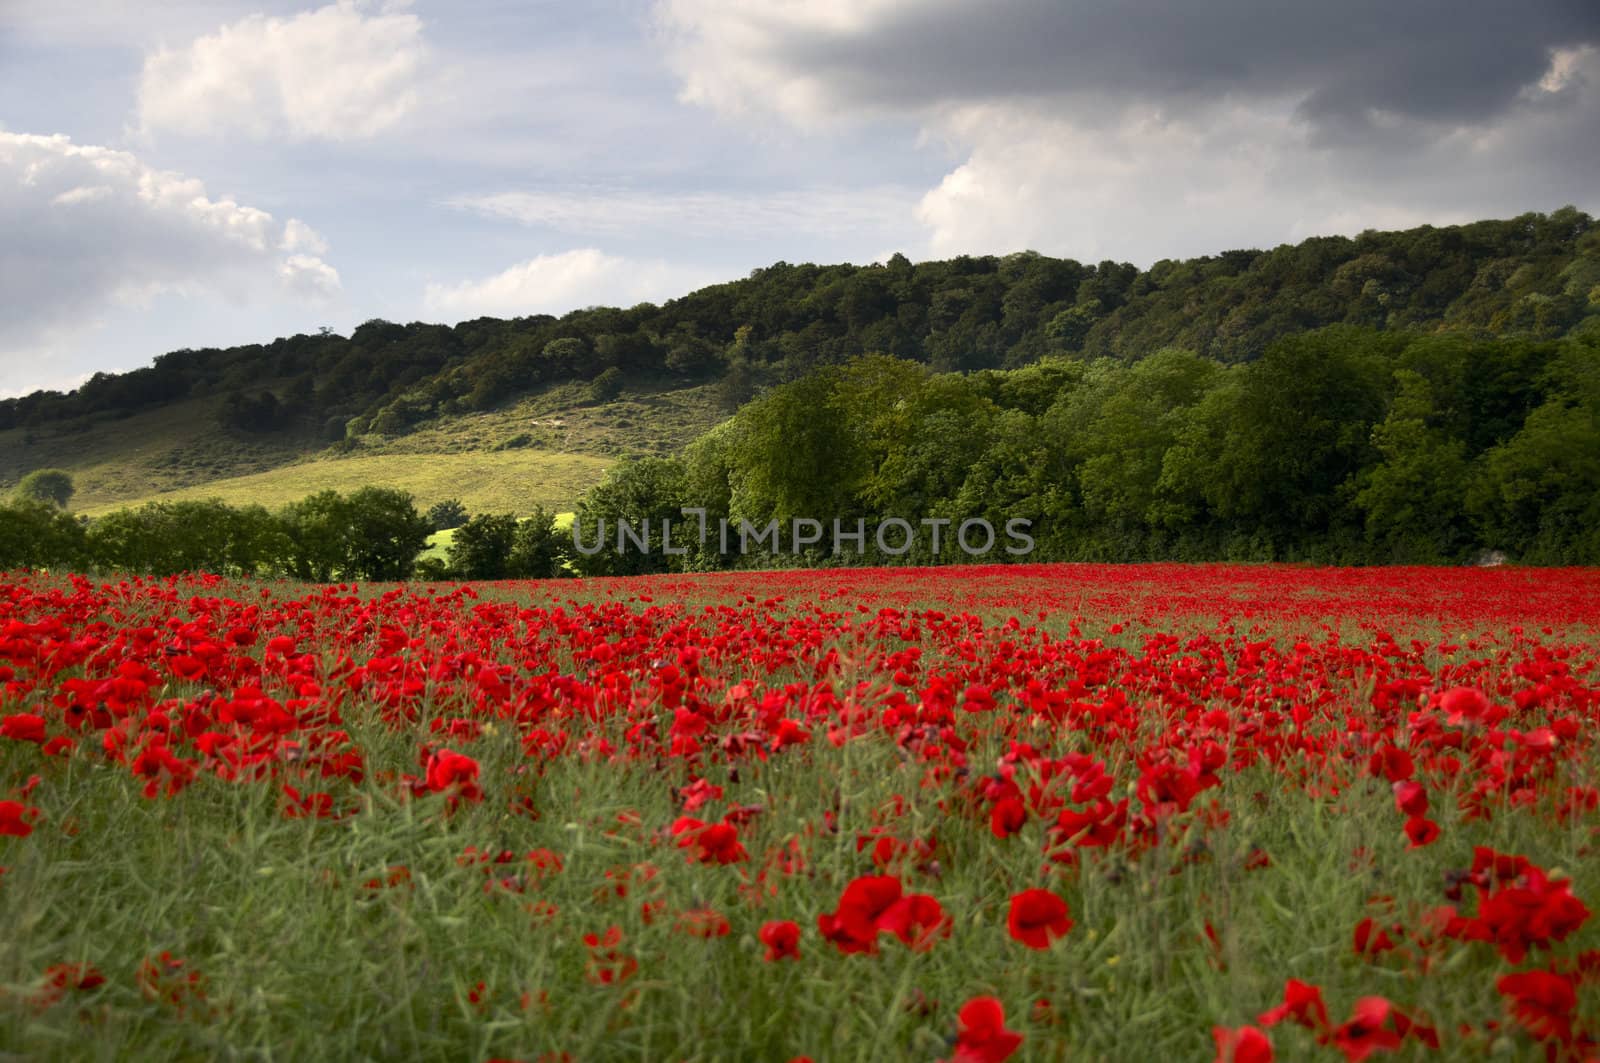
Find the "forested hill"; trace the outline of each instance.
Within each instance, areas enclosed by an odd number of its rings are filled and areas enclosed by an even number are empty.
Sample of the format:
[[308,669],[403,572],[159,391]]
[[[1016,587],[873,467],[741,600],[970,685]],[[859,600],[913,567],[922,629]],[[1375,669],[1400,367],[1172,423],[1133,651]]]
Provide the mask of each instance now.
[[1185,261],[1161,261],[1146,271],[1112,261],[1091,265],[1029,253],[911,264],[903,255],[873,267],[777,264],[658,306],[585,309],[562,317],[484,318],[451,326],[368,321],[348,336],[304,334],[263,345],[171,352],[143,370],[97,376],[70,394],[44,392],[0,402],[0,429],[41,426],[91,415],[126,415],[198,396],[219,397],[223,426],[242,434],[313,433],[326,443],[369,432],[394,436],[429,418],[486,409],[559,381],[600,379],[599,393],[635,376],[721,383],[720,400],[734,408],[760,387],[868,352],[882,352],[950,371],[1018,367],[1055,352],[1132,361],[1171,345],[1223,362],[1251,361],[1279,337],[1339,322],[1379,329],[1553,338],[1600,328],[1600,226],[1571,207],[1509,220],[1312,239],[1266,251],[1239,250]]

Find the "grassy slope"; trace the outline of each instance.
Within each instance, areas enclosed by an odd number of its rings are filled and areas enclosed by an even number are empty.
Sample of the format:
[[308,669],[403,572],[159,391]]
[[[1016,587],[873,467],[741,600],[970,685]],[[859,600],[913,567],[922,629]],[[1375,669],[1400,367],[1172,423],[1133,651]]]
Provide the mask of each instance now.
[[22,430],[0,432],[0,493],[35,468],[60,467],[72,472],[79,488],[72,508],[90,515],[158,499],[209,498],[277,506],[326,488],[348,491],[367,484],[411,490],[422,507],[453,496],[473,511],[527,512],[536,505],[567,511],[619,456],[670,453],[716,423],[718,416],[708,388],[638,388],[603,406],[585,406],[582,385],[563,385],[499,410],[431,421],[402,438],[363,437],[355,450],[338,453],[304,437],[242,437],[223,432],[216,424],[217,398],[194,399],[164,410],[122,419],[103,418],[26,433]]
[[[341,458],[323,457],[254,475],[219,480],[151,496],[160,500],[219,498],[234,505],[256,503],[275,508],[329,488],[345,492],[367,485],[401,487],[411,492],[422,507],[446,498],[458,498],[473,512],[524,512],[539,504],[549,508],[570,502],[601,477],[610,462],[594,455],[512,452],[493,454],[485,453],[397,455],[359,455]],[[75,510],[94,516],[129,503],[122,499],[93,506],[76,506]]]
[[32,469],[58,467],[72,472],[77,488],[73,508],[91,512],[112,502],[145,498],[164,491],[185,488],[220,479],[263,472],[282,465],[319,445],[302,437],[234,438],[217,428],[218,398],[190,400],[123,419],[101,416],[35,430],[16,429],[0,432],[0,492],[9,488]]

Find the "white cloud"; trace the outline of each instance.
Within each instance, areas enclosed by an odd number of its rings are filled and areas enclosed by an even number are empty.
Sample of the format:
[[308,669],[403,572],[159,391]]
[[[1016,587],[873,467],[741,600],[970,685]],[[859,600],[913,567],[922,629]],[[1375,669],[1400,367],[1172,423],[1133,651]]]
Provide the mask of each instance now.
[[508,318],[542,313],[561,314],[590,305],[628,306],[643,302],[660,302],[721,279],[708,271],[658,261],[640,261],[609,255],[591,247],[535,257],[487,278],[450,284],[433,282],[426,285],[423,302],[427,314],[449,320],[465,320],[483,316]]
[[113,194],[109,187],[102,185],[94,186],[81,186],[70,189],[55,196],[51,201],[51,206],[70,206],[81,203],[90,202]]
[[1585,68],[1594,62],[1598,48],[1592,45],[1552,49],[1549,69],[1537,84],[1539,90],[1548,94],[1560,93],[1584,74]]
[[667,58],[682,80],[680,99],[728,114],[745,115],[769,110],[802,127],[818,128],[860,111],[838,105],[853,94],[825,64],[791,61],[791,44],[799,51],[819,41],[838,48],[868,37],[889,17],[915,7],[917,0],[658,0],[655,9],[656,24],[667,46]]
[[1145,266],[1159,258],[1219,252],[1227,248],[1281,242],[1292,229],[1323,232],[1328,186],[1313,173],[1285,161],[1305,134],[1293,123],[1291,106],[1237,106],[1208,113],[1200,120],[1178,118],[1146,105],[1108,112],[1103,123],[1075,122],[1039,108],[997,104],[960,109],[943,124],[944,135],[965,146],[970,156],[923,197],[916,213],[927,228],[931,253],[941,257],[978,251],[999,253],[1027,249],[1073,256],[1087,261],[1131,259]]
[[175,50],[163,48],[145,58],[138,96],[139,123],[143,130],[201,134],[235,131],[260,139],[284,134],[294,139],[340,140],[371,137],[396,125],[417,106],[427,55],[420,18],[389,5],[375,9],[356,0],[340,0],[335,4],[285,18],[251,15]]
[[314,229],[297,219],[291,218],[286,222],[280,244],[282,250],[291,252],[302,251],[314,255],[326,254],[328,250],[327,242]]
[[[1287,102],[1224,105],[1177,117],[1149,107],[1110,108],[1096,123],[1013,102],[959,109],[940,125],[943,135],[963,146],[969,156],[922,198],[917,210],[934,256],[1030,249],[1092,261],[1108,258],[1146,266],[1159,259],[1212,254],[1232,248],[1273,246],[1318,235],[1354,235],[1363,230],[1451,224],[1575,204],[1593,210],[1600,204],[1584,177],[1600,159],[1595,140],[1595,106],[1530,111],[1482,130],[1459,131],[1407,152],[1387,153],[1380,142],[1365,151],[1320,149]],[[1563,158],[1540,174],[1526,160]],[[1393,135],[1421,139],[1406,122]]]
[[282,260],[278,271],[287,288],[298,295],[312,299],[326,296],[340,289],[340,278],[335,269],[317,257],[303,254],[291,254]]
[[[335,269],[304,249],[321,246],[320,236],[295,219],[280,223],[271,214],[227,199],[211,199],[200,181],[151,168],[129,153],[98,146],[74,144],[69,138],[0,132],[0,291],[0,378],[37,370],[39,359],[121,308],[143,305],[162,293],[213,294],[240,301],[279,298],[323,300],[340,288]],[[303,253],[284,254],[291,244]]]

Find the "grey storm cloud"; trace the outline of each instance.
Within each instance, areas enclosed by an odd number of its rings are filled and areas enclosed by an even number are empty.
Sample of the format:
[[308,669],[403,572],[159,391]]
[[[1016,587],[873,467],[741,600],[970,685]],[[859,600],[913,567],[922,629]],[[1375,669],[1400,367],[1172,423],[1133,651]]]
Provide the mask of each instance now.
[[911,122],[961,161],[921,198],[916,211],[934,255],[1032,249],[1082,258],[1117,257],[1141,262],[1368,228],[1443,224],[1573,204],[1596,209],[1595,166],[1600,165],[1600,0],[1101,0],[657,0],[656,18],[685,101],[757,121],[776,114],[811,135],[860,119]]
[[939,103],[960,105],[1004,98],[1113,94],[1175,106],[1237,96],[1298,98],[1302,117],[1327,132],[1366,123],[1373,111],[1429,122],[1469,124],[1493,118],[1548,72],[1554,50],[1600,43],[1600,3],[1595,0],[1341,0],[1216,0],[1202,4],[1189,0],[937,0],[921,3],[865,0],[860,18],[794,18],[771,3],[722,4],[715,0],[667,0],[662,9],[667,24],[693,32],[706,29],[706,16],[742,18],[779,72],[801,73],[819,83],[836,106],[900,109]]

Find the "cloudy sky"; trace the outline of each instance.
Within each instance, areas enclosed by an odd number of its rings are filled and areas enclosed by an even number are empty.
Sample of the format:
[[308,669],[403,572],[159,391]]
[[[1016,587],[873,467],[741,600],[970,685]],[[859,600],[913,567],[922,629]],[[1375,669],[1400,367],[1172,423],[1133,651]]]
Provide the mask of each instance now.
[[0,0],[0,395],[73,384],[94,371],[132,368],[169,349],[260,341],[328,325],[342,332],[369,318],[447,321],[662,300],[774,261],[868,262],[902,250],[914,259],[1023,250],[1139,263],[1331,234],[1600,204],[1600,3],[1590,0],[1118,0],[344,0]]

